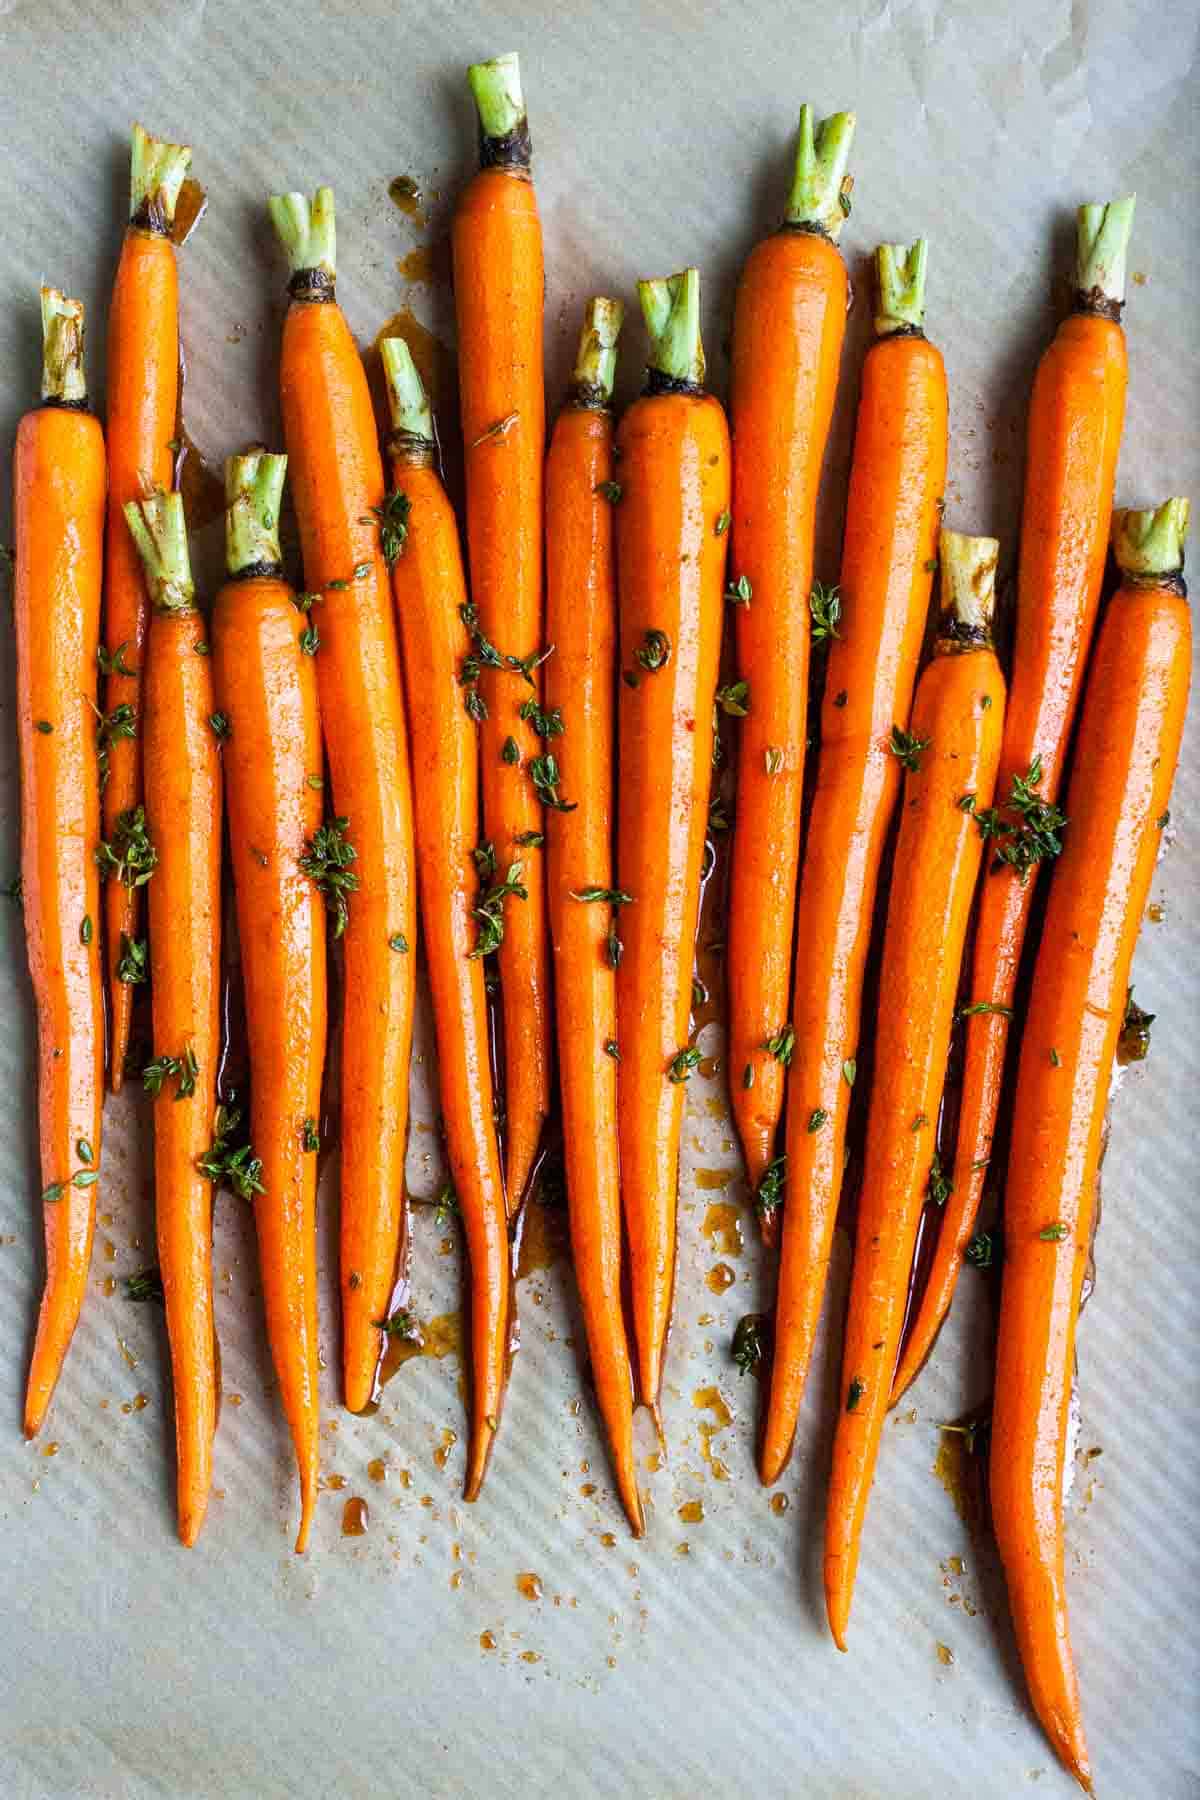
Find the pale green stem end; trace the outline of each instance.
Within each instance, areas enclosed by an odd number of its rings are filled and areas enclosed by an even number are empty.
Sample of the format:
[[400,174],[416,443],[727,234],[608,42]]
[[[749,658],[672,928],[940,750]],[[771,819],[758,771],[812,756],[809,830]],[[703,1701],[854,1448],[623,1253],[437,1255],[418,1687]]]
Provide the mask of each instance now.
[[814,126],[812,107],[807,103],[801,107],[793,180],[785,217],[787,224],[815,226],[835,241],[850,210],[847,166],[856,123],[853,112],[836,113]]
[[288,457],[256,448],[243,454],[228,457],[225,466],[226,518],[226,555],[228,571],[232,577],[259,564],[278,564],[282,561],[279,537],[279,518]]
[[486,138],[504,138],[517,128],[526,115],[520,77],[519,60],[517,53],[507,53],[490,60],[468,67],[467,78],[478,111],[482,132]]
[[87,393],[84,366],[84,306],[81,301],[69,298],[56,289],[44,286],[40,289],[43,333],[43,363],[41,393],[43,401],[77,404],[86,403]]
[[317,189],[310,206],[307,196],[293,192],[268,198],[268,211],[280,242],[287,256],[290,272],[294,275],[302,271],[319,270],[333,280],[336,276],[336,239],[334,194],[332,188],[324,186]]
[[638,281],[638,293],[647,329],[651,339],[650,368],[672,379],[702,384],[705,373],[705,360],[701,341],[699,309],[700,285],[699,270],[691,268],[667,277]]
[[922,237],[910,247],[896,244],[882,244],[877,247],[878,306],[874,321],[877,334],[882,337],[903,329],[923,329],[925,309],[925,283],[929,243]]
[[125,503],[123,511],[143,564],[148,594],[156,611],[178,613],[194,610],[194,595],[182,494],[159,490],[146,498]]
[[1078,211],[1076,287],[1085,295],[1097,290],[1109,301],[1122,304],[1125,296],[1126,258],[1137,196],[1131,195],[1123,199],[1081,206]]
[[610,402],[615,378],[618,340],[624,317],[624,303],[614,298],[594,297],[587,302],[572,377],[572,386],[595,392],[605,405]]
[[956,623],[990,633],[995,601],[995,577],[1000,543],[993,537],[969,535],[943,528],[940,535],[941,606],[943,615],[952,615]]
[[131,220],[138,221],[148,214],[167,231],[172,226],[179,195],[192,158],[191,147],[156,139],[148,134],[140,124],[134,123],[132,131],[131,172]]
[[386,338],[380,345],[393,429],[407,437],[433,442],[434,436],[432,416],[428,398],[407,342],[400,338]]
[[1115,560],[1124,574],[1153,576],[1175,574],[1182,570],[1184,559],[1184,545],[1190,517],[1190,500],[1174,496],[1156,508],[1144,510],[1115,509],[1112,522],[1112,541]]

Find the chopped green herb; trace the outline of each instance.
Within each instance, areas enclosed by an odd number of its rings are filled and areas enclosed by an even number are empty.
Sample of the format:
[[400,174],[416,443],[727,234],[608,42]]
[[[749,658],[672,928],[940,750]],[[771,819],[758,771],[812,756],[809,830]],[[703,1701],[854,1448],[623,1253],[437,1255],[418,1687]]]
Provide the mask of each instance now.
[[714,535],[718,537],[725,535],[731,525],[731,513],[726,510],[718,515],[714,525]]
[[755,1315],[746,1315],[740,1319],[734,1333],[731,1349],[732,1358],[742,1377],[753,1370],[760,1364],[764,1353],[761,1330],[761,1320]]
[[352,572],[354,580],[365,580],[371,574],[372,566],[370,562],[361,562],[354,567]]
[[926,1192],[927,1198],[938,1207],[943,1207],[953,1191],[953,1184],[943,1169],[938,1152],[934,1152]]
[[420,1334],[418,1324],[413,1314],[407,1310],[399,1310],[384,1318],[373,1321],[374,1325],[389,1337],[396,1337],[409,1341],[420,1341]]
[[306,785],[311,789],[317,791],[323,790],[324,784],[324,780],[322,775],[315,773],[311,773],[306,776]]
[[144,807],[123,810],[117,817],[111,842],[102,841],[97,847],[95,855],[102,877],[112,876],[131,889],[144,885],[153,875],[157,862],[157,852],[147,833]]
[[669,660],[671,652],[670,640],[665,633],[656,629],[650,629],[645,632],[642,645],[635,652],[636,661],[648,672],[654,672],[664,667]]
[[597,484],[594,491],[612,504],[616,504],[621,500],[623,491],[621,484],[613,480],[606,480]]
[[617,906],[632,904],[633,896],[625,891],[599,887],[587,887],[583,889],[571,891],[571,898],[579,902],[588,903],[607,903]]
[[19,873],[5,884],[2,890],[4,897],[20,905],[23,901],[23,876]]
[[89,946],[93,940],[94,930],[91,915],[85,915],[80,925],[80,941],[83,946]]
[[841,636],[838,628],[841,616],[841,597],[837,586],[828,586],[815,581],[809,597],[809,606],[812,619],[811,636],[813,644],[824,643]]
[[310,1115],[304,1119],[302,1131],[302,1147],[305,1153],[317,1152],[320,1148],[320,1137],[316,1118]]
[[731,827],[731,823],[724,795],[716,794],[710,799],[708,815],[708,832],[720,834],[728,832]]
[[94,1169],[81,1169],[73,1175],[71,1185],[78,1189],[83,1189],[96,1184],[99,1179],[99,1171]]
[[743,1069],[742,1082],[743,1088],[748,1091],[754,1087],[756,1075],[755,1069],[752,1063],[747,1063]]
[[857,1073],[857,1064],[855,1059],[848,1059],[842,1063],[842,1074],[848,1086],[853,1088]]
[[990,710],[994,701],[990,694],[986,693],[981,697],[981,706],[983,710]]
[[565,727],[560,708],[555,707],[549,713],[542,709],[534,696],[524,701],[518,710],[521,719],[530,723],[534,732],[544,740],[563,734]]
[[490,881],[496,872],[497,862],[494,843],[489,840],[475,847],[471,853],[477,873],[481,881]]
[[503,940],[504,932],[503,903],[509,896],[525,900],[529,897],[527,890],[521,883],[522,865],[519,861],[511,864],[503,881],[491,885],[472,912],[480,927],[478,939],[469,954],[470,959],[482,958],[494,952]]
[[299,865],[323,894],[327,910],[333,918],[335,939],[343,935],[349,916],[349,895],[358,889],[360,879],[349,866],[357,860],[356,850],[346,837],[349,821],[345,816],[327,821],[306,842],[305,850],[299,860]]
[[482,697],[474,687],[470,687],[464,697],[464,704],[467,714],[473,721],[478,723],[487,719],[489,715],[486,704]]
[[672,1083],[677,1085],[688,1081],[694,1069],[698,1067],[702,1059],[702,1054],[696,1046],[687,1046],[677,1052],[670,1062],[667,1070],[668,1078]]
[[996,1015],[1008,1017],[1013,1016],[1013,1008],[999,1003],[984,1000],[969,1004],[959,1009],[959,1016],[963,1018],[980,1015]]
[[520,751],[515,739],[510,734],[505,740],[501,749],[501,761],[505,764],[511,766],[519,764],[520,760]]
[[520,847],[533,848],[542,847],[546,841],[544,833],[532,830],[518,833],[514,839],[514,843]]
[[977,1268],[982,1269],[991,1267],[998,1258],[998,1233],[976,1232],[966,1245],[965,1256],[968,1263]]
[[38,733],[45,735],[53,734],[54,728],[52,723],[44,719],[40,719],[35,722],[35,728]]
[[796,1039],[795,1029],[789,1024],[766,1040],[760,1047],[772,1056],[785,1067],[790,1066]]
[[176,1101],[187,1098],[194,1094],[199,1067],[192,1045],[188,1045],[178,1056],[165,1053],[154,1058],[143,1067],[142,1076],[144,1090],[155,1098],[159,1096],[166,1081],[173,1077],[176,1081]]
[[604,1045],[604,1050],[606,1054],[616,1062],[621,1062],[620,1053],[618,1045],[615,1039],[607,1039]]
[[920,772],[920,759],[922,752],[930,746],[932,739],[922,739],[901,729],[893,723],[888,747],[907,771],[915,773]]
[[298,641],[302,653],[311,657],[315,655],[320,646],[321,641],[319,631],[315,623],[310,623],[300,635]]
[[1041,1228],[1038,1234],[1040,1240],[1056,1242],[1066,1239],[1069,1233],[1068,1225],[1061,1221],[1056,1221]]
[[435,1203],[434,1223],[439,1228],[443,1228],[451,1219],[459,1216],[460,1208],[457,1193],[451,1184],[445,1183],[439,1191]]
[[826,1109],[818,1107],[811,1112],[806,1128],[809,1134],[814,1134],[821,1129],[828,1120],[829,1114]]
[[42,1202],[47,1204],[59,1201],[65,1192],[69,1184],[65,1182],[56,1182],[50,1184],[43,1189],[41,1195]]
[[400,490],[394,489],[387,494],[381,506],[371,509],[371,516],[378,525],[380,536],[380,546],[387,568],[392,568],[404,550],[407,538],[411,508],[411,502],[407,494]]
[[929,1118],[925,1113],[919,1112],[914,1116],[911,1127],[911,1130],[915,1132],[925,1128],[929,1125]]
[[1160,830],[1166,829],[1170,823],[1170,811],[1166,810],[1156,819],[1156,828]]
[[1051,1046],[1049,1053],[1049,1059],[1051,1066],[1056,1068],[1061,1067],[1061,1058],[1057,1048]]
[[556,760],[552,753],[547,753],[530,761],[528,768],[536,792],[543,805],[563,812],[575,810],[578,803],[564,801],[558,793],[561,777]]
[[755,1195],[755,1206],[760,1219],[767,1219],[782,1206],[786,1174],[786,1155],[781,1155],[771,1162],[760,1181]]
[[209,724],[215,736],[221,741],[229,740],[231,733],[231,724],[227,715],[220,711],[212,713],[209,717]]
[[730,717],[744,717],[748,715],[750,707],[749,683],[745,679],[726,685],[717,690],[715,697],[716,704]]
[[614,970],[619,968],[624,950],[623,943],[615,933],[610,931],[606,941],[606,951],[609,964]]
[[834,698],[832,704],[835,708],[840,709],[845,708],[848,698],[848,690],[842,688]]
[[230,1105],[218,1105],[215,1113],[213,1141],[207,1153],[197,1160],[196,1170],[216,1185],[222,1185],[243,1199],[249,1200],[265,1191],[261,1180],[262,1170],[261,1159],[255,1157],[249,1139],[242,1137],[235,1142],[243,1121],[242,1108],[232,1105],[232,1095]]
[[125,651],[130,648],[132,640],[128,639],[118,645],[115,651],[110,654],[104,645],[97,645],[97,662],[100,672],[107,676],[119,675],[128,678],[134,678],[139,671],[130,667],[125,658]]
[[132,938],[122,931],[120,942],[120,954],[116,969],[117,979],[125,985],[139,985],[147,980],[149,971],[148,962],[148,940]]
[[132,1302],[165,1304],[165,1298],[161,1270],[156,1264],[145,1268],[125,1278],[125,1298]]
[[855,1411],[866,1391],[866,1383],[858,1377],[854,1377],[848,1386],[845,1410],[848,1413]]
[[398,953],[408,953],[410,948],[408,940],[402,932],[398,932],[391,935],[388,940],[389,948]]
[[121,703],[107,714],[99,715],[96,730],[96,742],[100,789],[102,794],[109,779],[112,743],[136,738],[136,712],[132,703]]
[[725,591],[725,598],[727,602],[748,608],[751,604],[752,594],[752,585],[748,577],[743,574],[736,578],[730,578]]
[[89,1141],[81,1137],[76,1141],[76,1152],[81,1162],[87,1166],[95,1163],[95,1153]]
[[777,774],[784,768],[785,754],[782,748],[774,746],[769,746],[764,753],[765,772],[772,777]]

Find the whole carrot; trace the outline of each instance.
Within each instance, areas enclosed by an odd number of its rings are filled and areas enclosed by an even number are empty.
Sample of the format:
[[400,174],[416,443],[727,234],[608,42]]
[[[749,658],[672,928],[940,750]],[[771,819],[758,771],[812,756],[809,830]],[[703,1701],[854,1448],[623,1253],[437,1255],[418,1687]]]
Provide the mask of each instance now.
[[1126,348],[1119,320],[1124,291],[1125,254],[1134,208],[1133,198],[1079,209],[1076,306],[1041,359],[1031,398],[1011,689],[997,790],[1003,803],[977,920],[952,1195],[941,1221],[932,1266],[896,1377],[894,1400],[907,1389],[927,1358],[950,1304],[987,1178],[1003,1076],[1014,990],[1040,861],[1057,853],[1061,817],[1055,807],[1095,622],[1104,569],[1126,389]]
[[731,595],[736,598],[737,672],[748,685],[748,707],[740,736],[727,934],[731,1100],[752,1189],[757,1190],[773,1158],[789,1053],[788,1013],[805,753],[815,513],[822,465],[835,399],[848,298],[847,272],[835,246],[845,217],[842,200],[855,116],[842,112],[814,126],[811,106],[801,108],[794,180],[783,225],[753,250],[740,278],[734,315],[730,415],[733,444]]
[[614,466],[611,396],[623,309],[619,301],[597,298],[588,302],[569,394],[552,433],[546,471],[547,631],[557,649],[546,670],[546,725],[556,734],[564,782],[575,809],[547,817],[548,901],[553,945],[567,1190],[574,1263],[595,1383],[622,1502],[636,1537],[645,1529],[632,1447],[633,1381],[621,1292],[622,1238],[617,1121],[617,1057],[616,976],[612,948],[624,896],[613,889],[614,692],[617,626],[614,508],[620,497]]
[[1070,827],[1053,874],[1022,1040],[1004,1210],[1005,1251],[990,1464],[991,1506],[1019,1648],[1034,1708],[1061,1761],[1090,1792],[1091,1777],[1067,1622],[1063,1533],[1063,1490],[1079,1302],[1091,1245],[1105,1109],[1134,950],[1166,819],[1188,698],[1192,627],[1181,572],[1189,502],[1175,498],[1153,512],[1118,512],[1113,519],[1113,545],[1123,582],[1106,609],[1088,674],[1067,800]]
[[[131,210],[120,256],[108,319],[107,421],[109,493],[105,578],[103,668],[106,676],[103,721],[102,821],[105,839],[113,840],[123,815],[135,812],[142,799],[141,691],[143,652],[149,614],[142,570],[123,515],[125,504],[172,485],[180,364],[176,252],[170,236],[179,194],[191,160],[191,148],[156,140],[137,124],[132,127]],[[132,1012],[133,986],[146,975],[146,944],[139,935],[140,887],[114,879],[105,890],[106,955],[110,1017],[109,1078],[114,1093],[122,1087]]]
[[218,707],[229,725],[224,754],[231,865],[235,888],[250,1064],[253,1155],[235,1184],[254,1201],[268,1339],[300,1471],[301,1517],[296,1550],[306,1548],[318,1486],[319,1456],[316,1188],[326,1024],[326,949],[322,894],[305,868],[322,828],[323,755],[313,651],[315,623],[302,617],[282,572],[277,524],[288,459],[256,450],[226,460],[226,542],[229,579],[218,596],[212,620],[213,668]]
[[405,342],[387,338],[381,347],[392,413],[393,534],[386,542],[404,662],[414,769],[416,848],[424,936],[434,1014],[446,1150],[467,1242],[471,1283],[471,1433],[464,1497],[477,1498],[495,1439],[505,1391],[511,1297],[504,1184],[494,1119],[484,958],[500,944],[525,900],[524,871],[537,856],[527,847],[501,873],[488,847],[479,850],[479,746],[458,682],[472,645],[463,615],[469,615],[457,524],[434,464],[434,427],[427,399]]
[[313,869],[325,887],[336,936],[344,936],[345,970],[342,1020],[341,1283],[345,1404],[356,1412],[371,1401],[384,1342],[383,1329],[407,1234],[404,1176],[415,987],[416,899],[410,770],[399,654],[380,529],[390,518],[377,431],[362,359],[335,297],[335,227],[333,191],[321,187],[311,204],[299,193],[272,198],[269,209],[292,270],[281,357],[282,413],[309,597],[321,708],[337,816],[313,841]]
[[106,475],[103,432],[88,410],[83,357],[84,306],[51,288],[41,289],[43,344],[42,402],[18,423],[13,466],[14,567],[13,592],[21,785],[21,877],[26,945],[38,1027],[38,1109],[46,1276],[25,1400],[24,1431],[31,1438],[41,1427],[81,1310],[91,1255],[102,1130],[104,1025],[99,943],[99,811],[94,717]]
[[[888,908],[880,981],[875,1061],[844,1348],[842,1386],[825,1527],[825,1589],[830,1631],[844,1651],[861,1537],[901,1334],[919,1220],[927,1191],[936,1195],[943,1180],[935,1152],[937,1122],[967,925],[984,842],[973,813],[990,806],[1000,749],[1005,692],[990,633],[997,542],[941,532],[942,620],[933,660],[917,684],[909,733],[894,732],[894,750],[908,771]],[[807,1126],[814,1136],[829,1128],[824,1112],[814,1109]]]
[[723,409],[703,388],[704,364],[699,325],[699,274],[692,268],[667,279],[639,282],[639,295],[652,344],[645,391],[624,414],[617,435],[622,496],[617,511],[620,641],[617,887],[628,896],[616,928],[619,1140],[622,1201],[629,1236],[633,1317],[640,1398],[656,1417],[674,1282],[679,1144],[686,1083],[701,1054],[688,1042],[695,939],[710,786],[727,537],[716,528],[730,505],[729,433]]
[[220,875],[222,816],[220,740],[227,727],[215,708],[206,623],[195,603],[181,494],[160,494],[126,504],[125,517],[142,560],[152,608],[143,689],[143,736],[146,833],[158,856],[149,892],[149,954],[155,1055],[142,1072],[145,1088],[154,1096],[156,1233],[172,1362],[177,1460],[178,1533],[184,1545],[194,1545],[205,1517],[212,1480],[212,1444],[217,1418],[217,1379],[212,1277],[212,1182],[200,1165],[210,1142],[219,1055]]
[[[770,1391],[760,1454],[762,1480],[776,1484],[789,1456],[820,1316],[842,1183],[848,1110],[857,1068],[864,976],[882,857],[901,786],[902,766],[890,747],[893,728],[907,724],[930,596],[947,456],[947,389],[942,355],[923,335],[926,244],[921,239],[912,247],[878,246],[877,340],[865,359],[847,509],[839,595],[824,594],[813,628],[828,645],[819,759],[800,882],[786,1132],[787,1180]],[[774,1232],[774,1216],[766,1209],[778,1184],[766,1183],[758,1198],[766,1229]],[[808,1129],[817,1110],[828,1121],[819,1133]]]
[[[481,168],[458,199],[452,234],[462,424],[465,450],[468,537],[477,677],[470,685],[473,714],[481,723],[484,827],[502,867],[521,859],[523,838],[544,828],[536,774],[543,748],[526,702],[538,700],[543,594],[542,496],[545,419],[543,376],[543,257],[541,229],[531,174],[531,147],[516,55],[505,55],[467,71],[480,119]],[[526,902],[513,910],[499,953],[505,1074],[506,1185],[510,1217],[519,1209],[534,1168],[550,1103],[552,1018],[544,882],[540,861],[531,869]]]

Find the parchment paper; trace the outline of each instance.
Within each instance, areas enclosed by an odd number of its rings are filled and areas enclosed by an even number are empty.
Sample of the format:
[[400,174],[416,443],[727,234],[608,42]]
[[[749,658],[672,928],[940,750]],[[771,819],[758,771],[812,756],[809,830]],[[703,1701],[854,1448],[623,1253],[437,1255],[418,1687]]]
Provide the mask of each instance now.
[[[462,1507],[463,1426],[456,1354],[412,1361],[394,1377],[378,1416],[357,1421],[336,1407],[336,1315],[325,1296],[324,1495],[309,1557],[291,1555],[295,1479],[263,1341],[250,1211],[221,1197],[215,1251],[224,1394],[213,1508],[197,1551],[174,1541],[169,1403],[160,1316],[123,1298],[122,1278],[153,1259],[146,1114],[137,1096],[109,1107],[101,1223],[89,1302],[42,1442],[21,1440],[18,1407],[41,1276],[32,1025],[19,910],[0,904],[0,1792],[7,1796],[695,1795],[739,1792],[885,1800],[1072,1792],[1027,1708],[997,1571],[935,1473],[940,1425],[986,1396],[992,1323],[984,1285],[970,1270],[932,1364],[885,1431],[847,1657],[831,1648],[820,1608],[820,1530],[836,1367],[825,1336],[791,1467],[773,1502],[752,1469],[755,1392],[728,1360],[736,1318],[769,1302],[718,1072],[691,1081],[682,1186],[678,1299],[665,1405],[671,1462],[645,1472],[651,1533],[634,1546],[621,1521],[582,1370],[570,1273],[560,1258],[522,1281],[523,1343],[484,1500]],[[846,7],[440,4],[0,0],[0,442],[36,393],[40,277],[88,300],[92,389],[103,394],[103,318],[124,215],[129,121],[189,142],[212,204],[181,257],[187,428],[212,465],[253,435],[279,444],[275,365],[285,280],[262,207],[267,191],[333,182],[338,199],[339,297],[364,345],[403,306],[450,343],[453,307],[444,284],[405,281],[397,262],[444,237],[455,190],[476,163],[464,64],[511,47],[521,51],[546,236],[548,393],[557,404],[583,298],[697,262],[713,384],[723,392],[732,286],[746,250],[780,215],[798,102],[858,110],[853,212],[843,242],[858,289],[825,488],[818,573],[834,580],[859,365],[870,330],[866,259],[877,240],[930,236],[929,331],[946,351],[953,396],[949,521],[1001,537],[1005,569],[1014,563],[1027,387],[1065,298],[1075,205],[1137,188],[1128,325],[1132,378],[1117,498],[1139,504],[1200,488],[1196,430],[1196,9],[1180,0],[1011,0],[1003,6],[857,0]],[[1197,733],[1194,715],[1136,971],[1138,999],[1157,1015],[1150,1061],[1127,1076],[1114,1110],[1095,1292],[1080,1333],[1082,1420],[1068,1536],[1073,1631],[1100,1794],[1174,1800],[1199,1793],[1197,1451]],[[415,1216],[414,1303],[426,1320],[458,1305],[459,1245],[423,1210]],[[17,815],[11,632],[0,629],[0,873],[16,869]],[[427,1049],[415,1066],[414,1194],[437,1186]],[[423,228],[391,205],[386,188],[410,174],[430,199]],[[621,397],[636,390],[643,337],[634,319],[622,354]],[[848,1248],[840,1242],[826,1314],[839,1332]],[[741,1232],[704,1231],[711,1203],[738,1207]],[[342,1536],[343,1504],[368,1501],[366,1535]],[[337,1221],[326,1170],[322,1256],[330,1268]],[[219,533],[198,540],[200,569],[218,575]],[[717,1263],[733,1273],[725,1293],[707,1285]]]

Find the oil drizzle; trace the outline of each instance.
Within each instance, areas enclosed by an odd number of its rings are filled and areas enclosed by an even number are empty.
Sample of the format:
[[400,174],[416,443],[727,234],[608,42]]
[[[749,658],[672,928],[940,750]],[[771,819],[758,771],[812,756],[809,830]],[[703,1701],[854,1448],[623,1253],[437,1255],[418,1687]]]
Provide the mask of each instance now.
[[342,1536],[347,1537],[359,1537],[366,1534],[369,1518],[369,1509],[366,1501],[359,1497],[352,1497],[345,1502],[342,1518]]

